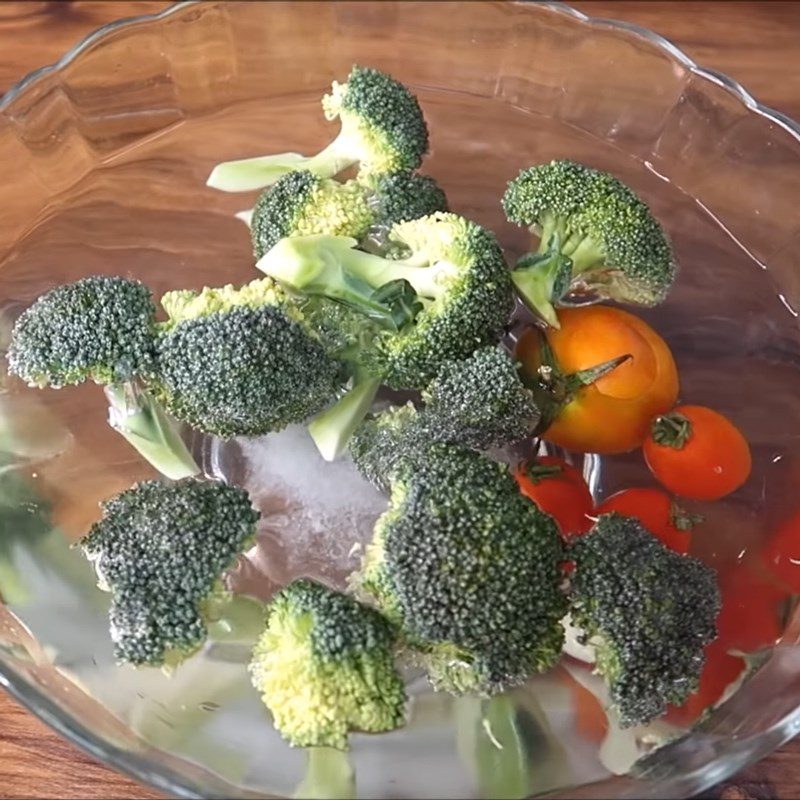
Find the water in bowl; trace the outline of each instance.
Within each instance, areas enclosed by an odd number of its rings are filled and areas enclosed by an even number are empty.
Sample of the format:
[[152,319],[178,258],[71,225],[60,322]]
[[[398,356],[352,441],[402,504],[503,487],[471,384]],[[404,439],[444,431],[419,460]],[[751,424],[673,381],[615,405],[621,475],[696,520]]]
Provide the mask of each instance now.
[[[424,168],[447,189],[452,209],[495,229],[511,260],[527,246],[527,234],[504,221],[498,202],[507,181],[524,165],[565,156],[614,172],[645,196],[672,236],[682,274],[665,305],[641,313],[668,341],[678,359],[684,400],[713,406],[736,420],[753,446],[753,475],[744,489],[716,504],[685,504],[707,517],[693,551],[723,571],[751,562],[776,523],[793,510],[793,486],[800,466],[794,446],[800,434],[800,357],[796,316],[767,273],[701,207],[640,162],[576,130],[499,101],[431,90],[420,94],[433,134],[433,151]],[[114,666],[106,625],[107,596],[96,590],[90,568],[65,543],[77,539],[99,515],[98,502],[152,473],[106,425],[103,393],[94,385],[40,393],[9,380],[4,392],[15,425],[39,414],[36,430],[49,430],[37,447],[22,448],[18,472],[52,509],[53,532],[42,541],[16,537],[7,555],[20,593],[6,596],[5,635],[15,624],[22,654],[36,663],[40,679],[60,682],[66,705],[82,709],[88,695],[145,742],[203,766],[245,791],[292,796],[306,775],[306,753],[289,748],[275,732],[245,673],[249,647],[241,643],[211,644],[169,678],[157,671]],[[273,148],[314,152],[331,133],[317,109],[317,97],[295,95],[226,109],[223,115],[188,120],[110,160],[47,208],[1,265],[0,298],[11,319],[48,287],[90,274],[131,275],[149,283],[157,296],[169,289],[241,283],[256,277],[247,230],[233,215],[252,204],[252,196],[216,193],[203,185],[215,161],[261,153],[266,129]],[[353,735],[350,758],[359,797],[465,797],[542,792],[598,780],[612,772],[624,772],[652,742],[651,730],[604,738],[588,734],[573,712],[577,689],[570,670],[593,690],[592,677],[572,664],[535,679],[511,696],[516,708],[515,741],[499,741],[505,734],[484,723],[493,710],[475,701],[432,693],[419,673],[408,672],[411,713],[407,727],[384,736]],[[363,482],[348,462],[323,464],[302,427],[259,439],[225,442],[195,436],[194,445],[209,473],[245,485],[264,515],[257,544],[231,577],[236,588],[264,598],[293,578],[306,574],[342,587],[386,501]],[[651,484],[639,453],[593,463],[593,483],[599,498],[627,486]],[[475,748],[488,755],[489,773],[504,774],[510,782],[497,787],[476,771]],[[7,517],[3,527],[13,536],[14,518]]]

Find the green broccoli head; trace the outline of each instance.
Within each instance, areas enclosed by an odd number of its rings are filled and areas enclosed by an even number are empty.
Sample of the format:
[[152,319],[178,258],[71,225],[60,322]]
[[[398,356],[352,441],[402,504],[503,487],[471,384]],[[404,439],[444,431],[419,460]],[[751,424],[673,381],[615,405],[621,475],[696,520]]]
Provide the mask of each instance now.
[[521,683],[533,673],[553,666],[560,656],[564,633],[560,622],[567,604],[560,590],[562,548],[555,523],[522,495],[505,467],[467,449],[435,443],[417,455],[405,459],[393,470],[390,508],[377,522],[374,539],[366,552],[361,579],[363,587],[375,597],[381,610],[399,625],[409,644],[418,650],[434,687],[456,693],[472,692],[490,695]]
[[565,294],[575,291],[589,292],[601,297],[638,305],[651,306],[663,301],[675,278],[676,268],[666,234],[645,203],[614,176],[571,161],[561,160],[524,169],[509,185],[503,199],[504,212],[510,221],[527,227],[540,236],[538,252],[523,256],[512,276],[522,299],[553,325],[555,318],[553,308]]
[[636,520],[615,514],[601,516],[591,532],[574,540],[569,549],[569,558],[576,564],[572,577],[570,611],[573,623],[583,632],[582,641],[594,646],[597,670],[607,682],[611,699],[618,711],[623,727],[646,723],[665,712],[667,704],[681,704],[696,690],[704,662],[704,647],[716,637],[715,621],[721,601],[714,571],[696,558],[678,554],[666,547]]
[[150,368],[153,356],[154,322],[155,307],[149,289],[140,282],[119,277],[92,276],[52,289],[37,299],[19,318],[14,326],[7,355],[10,372],[18,376],[31,386],[59,388],[80,383],[88,379],[100,384],[110,384],[129,380]]
[[347,301],[356,309],[361,302],[366,316],[375,291],[399,284],[412,287],[419,304],[415,312],[404,316],[405,324],[397,330],[384,330],[375,339],[373,347],[363,349],[360,358],[364,368],[393,388],[423,388],[445,360],[465,357],[479,347],[497,342],[513,308],[511,283],[502,252],[494,236],[480,226],[454,214],[440,212],[419,219],[394,225],[388,237],[391,246],[405,255],[400,259],[388,259],[355,249],[356,241],[348,237],[316,236],[283,239],[258,262],[258,268],[296,292],[338,298],[347,293]]
[[485,347],[465,359],[449,361],[442,364],[438,374],[423,393],[427,426],[433,439],[461,444],[476,450],[484,450],[511,444],[529,436],[539,423],[540,414],[532,394],[521,382],[517,365],[506,352],[496,347]]
[[353,165],[359,165],[359,178],[382,173],[410,171],[418,168],[429,147],[428,130],[417,99],[404,85],[381,71],[355,65],[345,84],[334,82],[330,93],[324,96],[322,104],[326,119],[339,119],[341,127],[338,136],[318,154],[307,158],[293,152],[221,163],[214,168],[207,182],[209,186],[226,191],[246,191],[271,185],[284,175],[295,170],[307,170],[321,177],[331,178]]
[[85,555],[94,565],[102,588],[111,593],[110,628],[117,660],[135,665],[174,666],[202,646],[215,605],[225,596],[221,583],[222,575],[254,540],[258,512],[252,508],[247,493],[239,488],[189,478],[169,484],[153,481],[144,481],[103,503],[103,517],[80,542]]
[[179,292],[166,295],[162,302],[170,317],[156,341],[157,365],[151,381],[154,392],[172,415],[205,432],[227,437],[238,435],[260,435],[306,419],[335,398],[341,388],[342,366],[332,356],[304,317],[301,309],[268,280],[259,280],[240,288],[206,289],[201,293]]
[[349,451],[355,465],[361,475],[380,491],[388,491],[395,468],[405,459],[416,454],[430,444],[429,434],[424,424],[424,414],[418,412],[410,402],[402,406],[390,408],[362,422],[356,430],[349,444]]
[[369,201],[374,213],[373,225],[389,228],[398,223],[415,220],[435,213],[448,211],[448,205],[445,193],[432,177],[413,172],[400,172],[376,175],[368,178],[366,182],[370,190]]
[[250,669],[253,683],[273,717],[276,728],[292,746],[346,748],[349,731],[384,732],[401,726],[405,718],[405,693],[403,683],[394,666],[392,652],[396,634],[389,622],[373,609],[360,604],[354,599],[305,578],[295,581],[276,595],[270,603],[265,630],[254,648]]
[[281,239],[285,237],[319,234],[342,235],[360,239],[366,234],[374,219],[374,213],[368,203],[368,195],[365,187],[355,181],[341,183],[332,179],[322,178],[307,170],[290,172],[261,194],[253,210],[251,222],[251,236],[256,260],[262,256]]

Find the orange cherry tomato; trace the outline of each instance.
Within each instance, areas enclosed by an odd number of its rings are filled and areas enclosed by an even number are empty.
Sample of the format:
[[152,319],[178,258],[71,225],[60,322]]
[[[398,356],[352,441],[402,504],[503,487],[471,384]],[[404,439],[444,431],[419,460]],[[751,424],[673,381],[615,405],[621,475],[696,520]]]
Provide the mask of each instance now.
[[541,337],[545,336],[559,373],[570,376],[627,355],[629,359],[601,377],[590,385],[573,389],[543,435],[545,439],[572,451],[611,454],[625,452],[640,446],[648,434],[650,420],[673,407],[678,395],[678,374],[672,354],[663,339],[642,320],[623,310],[603,305],[559,310],[560,329],[550,329],[544,334],[534,326],[526,330],[518,342],[516,356],[529,376],[541,376],[540,369],[546,360]]
[[574,726],[579,735],[586,740],[599,744],[604,740],[608,732],[609,726],[608,718],[603,706],[593,693],[586,688],[566,670],[560,670],[560,677],[564,684],[569,688],[571,696],[571,705],[574,716]]
[[749,445],[743,435],[726,417],[711,409],[702,406],[684,405],[675,408],[671,413],[655,419],[643,447],[646,463],[659,482],[675,494],[698,500],[716,500],[738,489],[748,479],[751,469],[751,457]]
[[795,513],[782,523],[776,532],[766,544],[763,554],[766,567],[795,593],[800,593],[800,508]]
[[596,515],[614,512],[637,519],[666,546],[679,553],[686,554],[689,550],[691,539],[690,531],[694,524],[699,521],[682,511],[665,492],[654,488],[634,488],[621,491],[604,500],[595,511]]
[[591,514],[593,507],[593,501],[590,491],[579,470],[557,457],[544,456],[530,462],[522,463],[515,468],[514,475],[522,493],[530,499],[544,512],[552,516],[558,525],[562,535],[586,533],[593,523],[587,515]]

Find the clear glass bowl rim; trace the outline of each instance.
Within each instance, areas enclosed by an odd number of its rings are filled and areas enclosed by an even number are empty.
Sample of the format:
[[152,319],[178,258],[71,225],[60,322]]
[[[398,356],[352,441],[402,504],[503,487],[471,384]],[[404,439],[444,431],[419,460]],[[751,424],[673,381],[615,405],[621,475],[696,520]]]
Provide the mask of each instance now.
[[[101,761],[152,787],[177,797],[194,798],[226,797],[225,792],[212,790],[207,781],[195,781],[164,768],[155,772],[145,755],[131,752],[100,739],[76,718],[63,712],[54,701],[11,666],[0,659],[0,685],[31,712],[53,729]],[[536,5],[577,20],[591,29],[618,30],[634,36],[659,49],[675,62],[698,78],[723,88],[750,112],[778,126],[800,142],[800,123],[784,114],[761,103],[738,81],[723,73],[700,65],[668,39],[647,28],[626,21],[590,16],[558,0],[510,0],[516,5]],[[79,41],[56,62],[33,70],[12,85],[0,99],[0,113],[4,112],[19,98],[49,76],[59,73],[93,45],[120,30],[157,22],[193,6],[202,4],[202,0],[182,0],[156,13],[123,18],[100,27]],[[689,790],[692,796],[709,788],[769,754],[795,735],[800,726],[800,704],[796,709],[772,728],[759,736],[744,760],[718,760],[696,775]]]

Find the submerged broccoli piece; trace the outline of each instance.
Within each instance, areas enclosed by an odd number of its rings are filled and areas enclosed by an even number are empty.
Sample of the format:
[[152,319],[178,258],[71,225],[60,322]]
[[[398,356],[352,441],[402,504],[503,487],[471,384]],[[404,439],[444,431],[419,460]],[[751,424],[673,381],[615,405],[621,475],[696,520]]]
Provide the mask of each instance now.
[[42,296],[20,316],[13,330],[8,350],[9,373],[16,374],[32,386],[59,388],[89,380],[105,386],[109,407],[109,424],[127,440],[145,459],[164,475],[176,479],[196,474],[199,470],[173,423],[158,404],[134,381],[154,367],[155,307],[149,289],[137,281],[116,277],[93,276],[54,288]]
[[237,435],[260,435],[304,420],[320,410],[337,396],[342,383],[342,365],[334,358],[306,320],[300,307],[270,281],[262,279],[239,288],[205,289],[199,293],[182,291],[165,294],[162,303],[169,317],[156,341],[157,365],[152,381],[153,390],[170,413],[200,430],[227,438]]
[[477,351],[466,359],[443,362],[438,374],[423,392],[424,412],[431,437],[437,440],[462,444],[478,451],[510,444],[530,436],[539,423],[540,414],[532,393],[521,381],[518,366],[506,352],[496,347],[487,347]]
[[[389,235],[391,246],[404,250],[404,259],[388,259],[355,249],[356,241],[349,237],[314,236],[283,239],[259,261],[257,267],[292,291],[338,299],[368,317],[375,295],[398,297],[406,324],[396,330],[383,329],[361,348],[358,359],[366,378],[399,389],[424,387],[446,360],[465,357],[481,346],[497,342],[513,308],[511,280],[495,236],[476,224],[450,213],[438,213],[394,226]],[[325,420],[324,431],[337,430],[341,425],[334,412]]]
[[385,73],[355,65],[344,85],[334,81],[330,94],[324,96],[322,103],[326,118],[330,120],[340,119],[341,129],[337,137],[317,155],[310,157],[289,153],[245,159],[217,164],[206,182],[211,187],[232,192],[253,190],[271,185],[283,175],[301,169],[329,178],[358,163],[361,176],[414,170],[418,168],[429,147],[427,127],[417,100],[406,87]]
[[253,683],[273,716],[275,727],[292,746],[346,748],[349,731],[378,732],[389,731],[403,724],[405,717],[405,693],[402,681],[394,666],[392,654],[396,631],[379,613],[349,597],[310,580],[297,580],[274,597],[269,606],[266,628],[254,649],[250,670]]
[[592,531],[574,540],[569,549],[569,557],[575,564],[571,588],[570,611],[573,623],[583,632],[580,641],[594,648],[597,672],[603,676],[623,727],[646,723],[664,712],[668,704],[680,705],[696,690],[704,662],[704,647],[716,637],[715,621],[721,601],[714,571],[696,558],[678,554],[666,547],[636,520],[615,514],[601,516]]
[[95,567],[101,588],[111,593],[110,626],[116,657],[121,663],[173,667],[197,650],[206,639],[209,625],[226,612],[231,599],[220,583],[224,572],[235,564],[238,555],[253,543],[258,517],[244,489],[189,478],[168,485],[154,480],[143,482],[103,503],[103,517],[81,541],[82,551]]
[[645,203],[615,177],[568,160],[561,160],[524,169],[509,185],[503,199],[504,212],[510,221],[528,228],[541,239],[538,250],[523,257],[511,275],[522,299],[551,325],[558,326],[554,308],[565,295],[573,291],[588,292],[600,297],[645,306],[657,305],[664,299],[674,280],[676,269],[668,239]]
[[562,548],[555,523],[521,495],[507,468],[471,451],[453,445],[435,444],[401,461],[393,471],[390,509],[378,520],[373,540],[366,552],[361,578],[362,587],[374,596],[382,612],[399,625],[409,645],[417,650],[434,687],[458,694],[468,692],[490,695],[525,681],[533,673],[552,667],[560,656],[564,633],[559,621],[564,616],[566,601],[560,590]]
[[432,178],[412,173],[403,173],[377,176],[368,184],[353,180],[341,183],[333,179],[322,178],[308,171],[295,171],[284,176],[260,195],[250,219],[251,235],[255,257],[259,259],[282,238],[320,234],[348,236],[360,240],[373,230],[373,238],[377,238],[379,232],[401,221],[412,220],[447,208],[445,195]]
[[391,408],[363,422],[356,430],[350,442],[350,453],[357,468],[365,479],[381,491],[387,491],[394,467],[408,456],[414,454],[432,442],[456,444],[480,451],[511,444],[531,435],[538,425],[540,415],[532,393],[520,380],[517,366],[510,356],[496,347],[486,347],[465,359],[444,362],[438,375],[421,394],[426,406],[419,410],[409,403],[399,408]]

